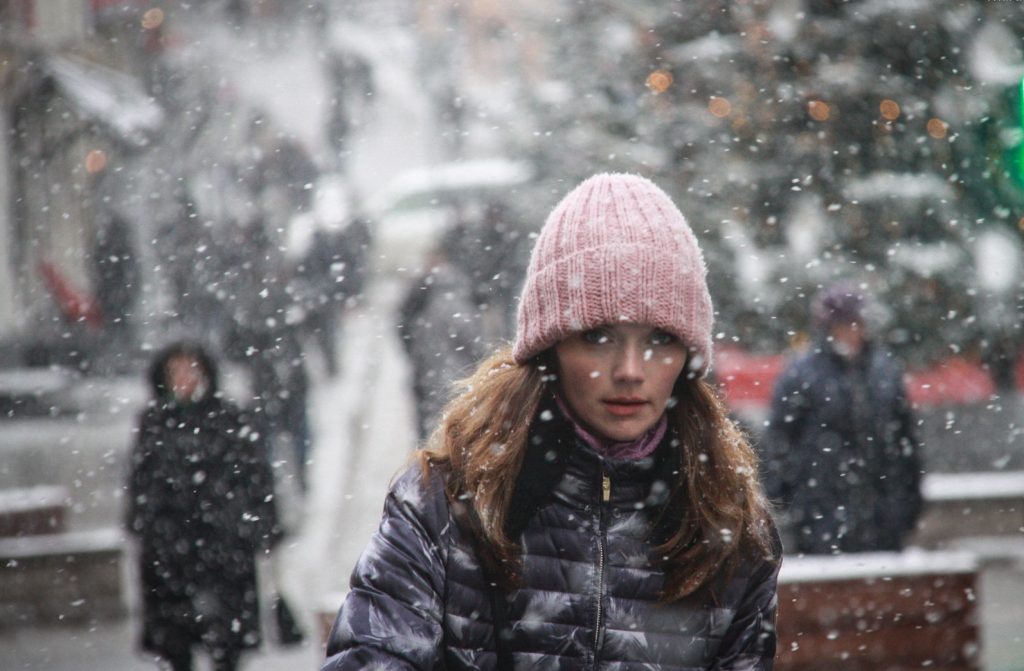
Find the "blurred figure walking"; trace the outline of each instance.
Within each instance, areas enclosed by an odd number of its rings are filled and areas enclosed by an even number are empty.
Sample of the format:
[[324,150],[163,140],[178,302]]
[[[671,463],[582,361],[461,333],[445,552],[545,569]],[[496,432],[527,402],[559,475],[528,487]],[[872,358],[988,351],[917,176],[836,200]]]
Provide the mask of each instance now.
[[314,232],[310,244],[294,274],[292,298],[302,304],[304,316],[302,323],[303,330],[311,335],[324,360],[328,375],[334,378],[340,371],[338,335],[346,309],[360,301],[366,278],[366,259],[371,241],[371,235],[367,221],[360,217],[353,217],[340,229],[317,228]]
[[411,285],[399,310],[399,326],[403,345],[411,363],[420,440],[425,440],[440,418],[441,411],[450,399],[448,395],[454,381],[462,375],[468,374],[486,353],[474,297],[474,287],[471,277],[454,262],[465,245],[465,230],[460,226],[454,226],[445,233],[428,263],[428,270]]
[[765,483],[768,496],[780,502],[788,516],[798,552],[810,554],[900,550],[908,533],[914,528],[922,507],[920,447],[914,418],[904,386],[902,364],[872,337],[864,318],[869,296],[855,284],[842,282],[820,291],[813,300],[812,314],[816,335],[812,349],[792,360],[781,374],[774,389],[770,421],[762,446]]
[[272,475],[263,435],[243,412],[217,395],[217,368],[208,354],[198,345],[183,343],[170,346],[154,360],[150,378],[155,397],[141,418],[128,481],[127,528],[138,540],[143,613],[142,648],[158,656],[171,671],[193,670],[193,647],[202,646],[211,656],[215,671],[236,670],[242,651],[261,643],[255,554],[268,551],[283,536],[277,522]]

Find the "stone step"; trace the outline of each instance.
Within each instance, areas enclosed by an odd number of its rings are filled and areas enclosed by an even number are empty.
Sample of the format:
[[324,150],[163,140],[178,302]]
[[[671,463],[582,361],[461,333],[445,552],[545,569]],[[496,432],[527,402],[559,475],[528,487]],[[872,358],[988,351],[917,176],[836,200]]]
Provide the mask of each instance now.
[[53,417],[75,413],[76,409],[69,401],[68,392],[73,385],[74,373],[58,368],[17,368],[0,370],[0,419],[18,419],[36,417]]
[[123,579],[125,555],[125,540],[120,530],[108,528],[93,530],[0,539],[0,627],[42,624],[80,623],[123,616],[126,611]]

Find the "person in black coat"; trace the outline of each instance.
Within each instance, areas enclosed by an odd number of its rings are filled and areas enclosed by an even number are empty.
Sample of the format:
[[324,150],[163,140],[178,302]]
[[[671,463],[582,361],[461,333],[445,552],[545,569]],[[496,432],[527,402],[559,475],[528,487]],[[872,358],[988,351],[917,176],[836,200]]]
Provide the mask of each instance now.
[[154,398],[143,414],[131,458],[127,497],[127,529],[138,540],[143,614],[142,648],[159,656],[174,671],[193,669],[193,647],[201,645],[211,656],[218,671],[235,670],[243,650],[261,643],[255,555],[268,550],[283,536],[277,522],[272,475],[262,431],[248,416],[218,395],[216,364],[200,346],[182,343],[171,346],[156,357],[150,375]]
[[902,363],[867,334],[864,310],[869,299],[856,285],[840,283],[824,289],[813,300],[812,313],[817,334],[812,349],[790,361],[775,384],[769,424],[762,443],[764,478],[769,497],[781,503],[795,537],[796,550],[809,554],[900,550],[908,533],[913,529],[922,509],[920,444],[916,432],[915,419],[904,387]]

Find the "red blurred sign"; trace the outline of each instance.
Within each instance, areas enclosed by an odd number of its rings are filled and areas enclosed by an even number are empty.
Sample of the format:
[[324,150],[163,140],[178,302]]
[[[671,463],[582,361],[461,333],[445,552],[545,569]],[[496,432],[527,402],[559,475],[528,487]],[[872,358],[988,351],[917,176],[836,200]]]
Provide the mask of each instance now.
[[[996,391],[991,375],[978,363],[961,357],[952,357],[928,368],[907,372],[907,388],[911,401],[916,404],[929,406],[944,405],[958,405],[982,402],[990,398]],[[782,372],[787,357],[783,354],[753,354],[737,348],[725,348],[716,350],[714,372],[729,405],[735,408],[770,405],[775,377]],[[1018,388],[1024,378],[1024,358],[1017,363]]]

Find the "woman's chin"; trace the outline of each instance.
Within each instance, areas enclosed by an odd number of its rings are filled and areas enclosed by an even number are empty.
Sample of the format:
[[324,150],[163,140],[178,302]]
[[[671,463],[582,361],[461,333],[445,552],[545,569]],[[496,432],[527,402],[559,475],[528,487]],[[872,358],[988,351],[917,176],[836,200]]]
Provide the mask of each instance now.
[[654,424],[649,422],[629,421],[610,422],[604,426],[598,427],[598,435],[606,442],[620,443],[636,441],[646,434]]

